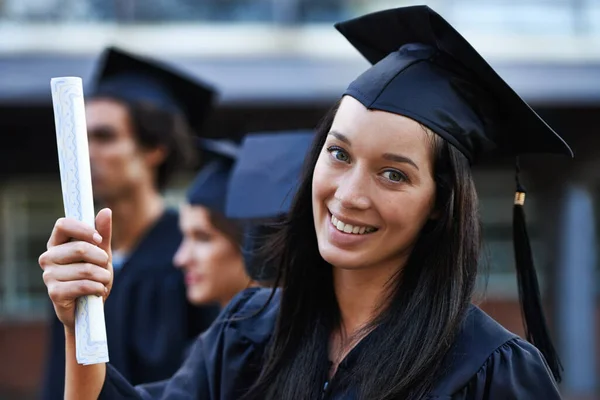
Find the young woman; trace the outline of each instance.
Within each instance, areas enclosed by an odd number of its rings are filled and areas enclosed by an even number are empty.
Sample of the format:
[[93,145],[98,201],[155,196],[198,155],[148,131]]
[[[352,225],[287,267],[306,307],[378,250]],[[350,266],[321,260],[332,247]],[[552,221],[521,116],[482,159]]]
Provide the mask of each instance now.
[[[100,211],[96,231],[72,220],[59,220],[40,261],[51,298],[67,334],[67,367],[66,398],[273,399],[560,399],[553,374],[560,372],[542,323],[526,313],[529,332],[545,353],[504,329],[471,303],[481,242],[477,198],[469,165],[491,147],[515,155],[530,152],[572,153],[566,144],[502,81],[482,58],[442,18],[426,7],[410,7],[372,14],[336,26],[374,65],[354,81],[319,129],[286,223],[272,242],[271,254],[278,267],[281,289],[248,289],[235,298],[212,327],[200,337],[180,371],[167,382],[133,388],[111,367],[104,364],[83,367],[75,364],[73,332],[73,299],[84,294],[107,295],[110,290],[110,211]],[[538,312],[534,278],[530,275],[522,283],[526,308]],[[519,278],[533,269],[518,260]],[[523,228],[522,214],[515,213],[517,226]],[[81,268],[82,260],[97,267]]]
[[225,217],[224,209],[226,204],[227,188],[233,161],[223,156],[213,160],[200,171],[187,193],[187,201],[180,210],[180,225],[183,235],[183,240],[174,257],[174,264],[184,271],[188,301],[196,305],[218,304],[223,309],[237,293],[253,285],[253,281],[246,272],[241,250],[243,235],[242,227],[232,220]]

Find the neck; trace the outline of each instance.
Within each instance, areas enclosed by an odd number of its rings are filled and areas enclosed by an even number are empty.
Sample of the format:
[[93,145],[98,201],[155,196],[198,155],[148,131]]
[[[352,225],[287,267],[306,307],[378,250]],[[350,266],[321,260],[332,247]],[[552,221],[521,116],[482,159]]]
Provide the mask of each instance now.
[[127,253],[133,250],[141,238],[145,233],[156,221],[161,216],[164,211],[164,202],[160,194],[152,187],[146,187],[142,186],[131,192],[127,197],[123,197],[113,201],[106,202],[106,206],[111,207],[113,218],[112,247],[116,251]]
[[258,283],[250,278],[248,278],[248,280],[244,282],[244,285],[241,285],[234,290],[232,294],[231,292],[229,295],[218,301],[221,310],[223,310],[235,296],[236,295],[240,292],[246,289],[259,286]]
[[[352,336],[368,325],[386,305],[389,285],[398,271],[398,259],[385,265],[353,270],[333,267],[333,278],[334,288],[341,316],[341,332],[343,336]],[[404,265],[405,260],[399,262]]]

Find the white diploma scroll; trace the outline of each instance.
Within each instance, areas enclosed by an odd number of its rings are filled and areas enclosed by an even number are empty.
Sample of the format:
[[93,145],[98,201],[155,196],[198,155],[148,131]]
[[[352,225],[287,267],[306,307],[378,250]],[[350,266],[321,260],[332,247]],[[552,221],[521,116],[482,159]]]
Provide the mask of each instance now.
[[[60,77],[51,79],[51,88],[56,130],[57,144],[65,217],[81,220],[94,228],[95,220],[88,144],[83,93],[82,79],[77,77]],[[79,364],[87,365],[108,362],[108,352],[104,314],[103,301],[100,296],[85,296],[77,300],[75,319],[76,347],[76,357]]]

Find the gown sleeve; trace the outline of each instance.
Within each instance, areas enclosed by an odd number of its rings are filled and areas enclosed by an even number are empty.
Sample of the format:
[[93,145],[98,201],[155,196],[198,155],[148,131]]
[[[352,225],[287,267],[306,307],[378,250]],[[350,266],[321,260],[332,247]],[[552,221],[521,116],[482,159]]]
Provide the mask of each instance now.
[[533,345],[519,338],[516,338],[507,342],[498,348],[491,354],[484,364],[470,381],[467,386],[447,398],[454,400],[504,400],[539,399],[550,400],[561,399],[557,385],[543,356]]
[[47,352],[47,356],[42,386],[40,400],[49,400],[62,398],[64,394],[65,368],[65,343],[64,326],[58,319],[54,313],[52,306],[49,306],[52,312],[50,320],[49,333],[49,338]]
[[133,386],[114,368],[108,364],[105,381],[99,399],[139,399],[147,400],[168,399],[172,400],[195,399],[210,399],[215,400],[234,399],[251,386],[260,371],[260,362],[263,350],[273,329],[276,313],[276,307],[270,306],[255,317],[250,317],[264,305],[269,295],[270,290],[253,288],[246,290],[236,296],[207,331],[198,337],[186,361],[172,378],[160,382]]

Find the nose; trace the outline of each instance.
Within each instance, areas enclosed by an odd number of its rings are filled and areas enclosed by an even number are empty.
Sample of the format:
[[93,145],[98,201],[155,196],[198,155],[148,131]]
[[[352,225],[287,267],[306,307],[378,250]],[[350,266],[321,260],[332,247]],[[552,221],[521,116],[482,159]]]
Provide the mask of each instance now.
[[338,182],[338,186],[335,192],[334,198],[338,201],[343,208],[350,209],[365,210],[371,207],[371,199],[369,195],[369,177],[368,172],[361,170],[357,165],[341,177]]
[[189,245],[188,247],[187,242],[184,238],[181,243],[173,258],[173,263],[175,267],[180,268],[185,268],[189,262],[190,256]]

